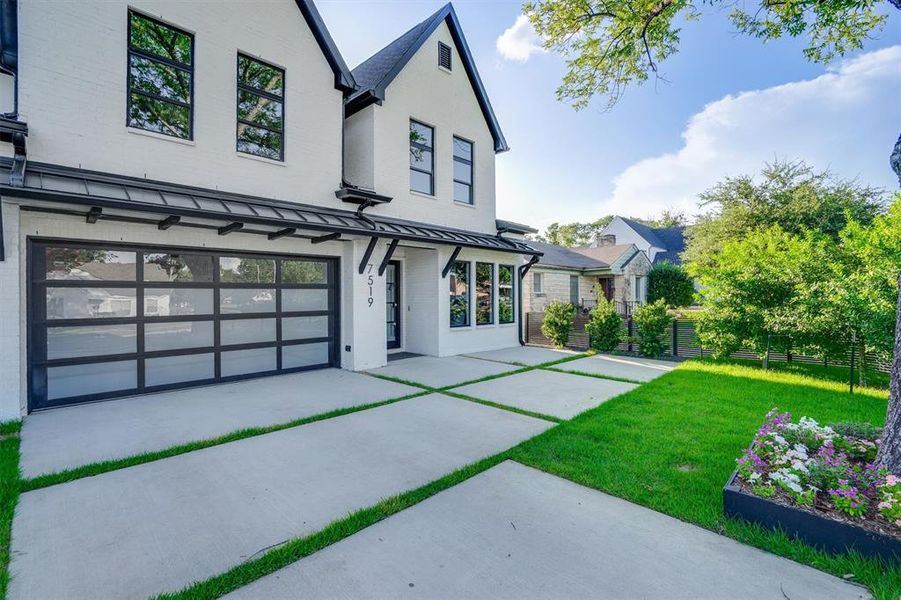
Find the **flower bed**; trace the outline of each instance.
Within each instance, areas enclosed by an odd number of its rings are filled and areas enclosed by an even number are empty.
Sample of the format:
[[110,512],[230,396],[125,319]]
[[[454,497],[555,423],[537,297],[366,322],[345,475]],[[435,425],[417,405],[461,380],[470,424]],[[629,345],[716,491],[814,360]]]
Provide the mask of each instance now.
[[[724,502],[728,513],[770,526],[780,526],[790,534],[799,536],[814,544],[842,552],[852,546],[865,553],[901,560],[901,480],[874,465],[874,460],[878,449],[880,430],[868,424],[838,424],[823,426],[806,417],[793,424],[790,413],[780,413],[773,409],[757,433],[752,444],[737,461],[738,468],[724,491]],[[799,511],[815,518],[804,517]]]

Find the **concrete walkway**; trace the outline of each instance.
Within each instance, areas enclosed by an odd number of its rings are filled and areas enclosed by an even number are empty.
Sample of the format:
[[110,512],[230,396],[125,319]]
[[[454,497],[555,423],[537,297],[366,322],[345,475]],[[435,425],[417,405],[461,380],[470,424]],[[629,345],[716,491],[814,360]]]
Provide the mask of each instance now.
[[[468,464],[504,450],[549,428],[551,423],[483,405],[435,394],[276,432],[22,494],[13,525],[10,599],[142,598],[169,591],[218,574],[285,541],[317,531],[330,522],[391,495],[419,487]],[[255,394],[248,402],[265,399]]]
[[455,392],[494,402],[500,404],[564,419],[569,419],[586,410],[593,408],[613,397],[639,387],[634,384],[539,369],[455,388]]
[[339,369],[325,369],[227,384],[152,394],[34,413],[25,419],[21,437],[21,468],[24,477],[28,478],[104,460],[115,459],[218,436],[245,428],[274,425],[339,409],[378,402],[414,393],[419,389]]
[[509,348],[464,355],[470,357],[523,366],[531,366],[563,359],[577,354],[567,350],[561,350],[532,346],[517,346]]
[[683,598],[770,600],[853,600],[870,597],[865,589],[814,569],[744,545],[727,538],[642,507],[513,462],[506,462],[227,596],[232,599],[293,598],[308,600],[336,598],[635,598],[668,600]]
[[483,377],[516,370],[517,366],[462,356],[441,357],[425,356],[418,356],[394,361],[383,367],[369,371],[373,374],[385,375],[407,381],[415,382],[435,388],[445,387],[479,379]]
[[583,372],[605,376],[629,379],[634,381],[647,382],[673,370],[679,363],[626,356],[599,354],[563,363],[553,367],[562,370]]

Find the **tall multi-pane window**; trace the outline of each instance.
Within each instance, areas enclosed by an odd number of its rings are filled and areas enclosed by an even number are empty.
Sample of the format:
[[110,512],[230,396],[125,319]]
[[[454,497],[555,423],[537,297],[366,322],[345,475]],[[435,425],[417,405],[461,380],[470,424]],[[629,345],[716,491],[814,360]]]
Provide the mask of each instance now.
[[470,325],[469,297],[470,263],[465,261],[455,261],[448,279],[450,284],[449,290],[450,294],[450,327],[461,327]]
[[237,61],[237,151],[275,160],[284,160],[284,70],[239,53]]
[[476,325],[492,324],[494,321],[493,315],[494,287],[494,267],[492,263],[484,263],[478,262],[476,265],[475,287],[476,299]]
[[183,139],[193,139],[193,62],[194,40],[192,34],[129,10],[128,35],[129,39],[128,56],[129,65],[127,107],[127,125],[133,127]]
[[514,322],[514,310],[513,279],[514,267],[511,265],[498,265],[498,301],[499,323],[503,324]]
[[433,142],[434,132],[433,128],[411,119],[409,132],[410,148],[410,190],[434,196],[434,163]]
[[534,271],[533,276],[533,293],[539,294],[543,293],[542,278],[542,274]]
[[458,137],[454,136],[453,141],[453,147],[454,151],[453,156],[454,166],[453,175],[454,199],[458,202],[469,204],[473,204],[473,143]]

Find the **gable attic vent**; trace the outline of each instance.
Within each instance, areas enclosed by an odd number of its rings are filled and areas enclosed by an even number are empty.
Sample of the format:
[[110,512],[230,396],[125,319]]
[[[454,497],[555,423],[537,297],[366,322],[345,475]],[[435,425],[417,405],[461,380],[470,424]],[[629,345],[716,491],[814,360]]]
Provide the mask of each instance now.
[[438,42],[438,62],[439,66],[444,68],[448,70],[452,70],[451,55],[451,48],[447,45],[441,42]]

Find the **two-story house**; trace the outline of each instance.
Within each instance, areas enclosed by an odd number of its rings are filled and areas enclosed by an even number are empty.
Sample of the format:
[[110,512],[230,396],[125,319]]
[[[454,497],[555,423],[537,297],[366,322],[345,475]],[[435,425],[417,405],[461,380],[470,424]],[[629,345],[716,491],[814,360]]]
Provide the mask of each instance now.
[[331,366],[359,370],[385,365],[389,352],[402,351],[441,356],[518,344],[520,280],[541,252],[521,241],[527,227],[495,219],[494,159],[508,148],[451,5],[446,6],[352,71],[347,67],[311,0],[212,4],[158,0],[59,2],[51,0],[2,0],[0,8],[0,230],[0,383],[0,420],[50,407]]

